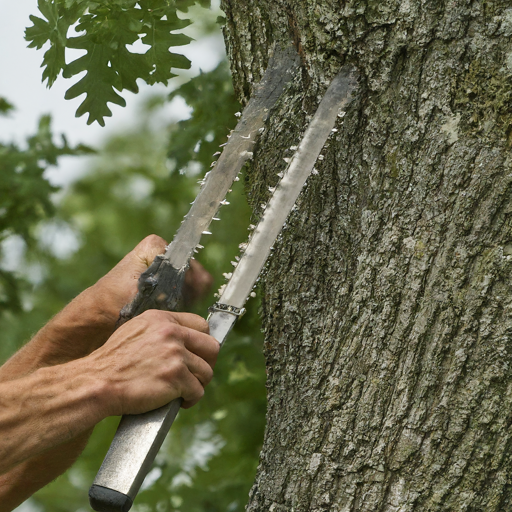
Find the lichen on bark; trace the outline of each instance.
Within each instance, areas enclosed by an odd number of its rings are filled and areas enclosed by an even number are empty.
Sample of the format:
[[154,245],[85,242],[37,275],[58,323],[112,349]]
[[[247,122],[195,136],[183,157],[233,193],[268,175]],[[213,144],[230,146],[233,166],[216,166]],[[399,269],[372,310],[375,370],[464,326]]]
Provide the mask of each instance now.
[[223,0],[227,20],[225,35],[238,96],[246,101],[255,80],[261,76],[274,45],[294,43],[301,57],[302,71],[273,112],[271,122],[256,150],[248,181],[248,193],[256,215],[285,164],[281,158],[297,143],[327,84],[342,64],[348,61],[359,69],[362,89],[327,144],[316,175],[311,177],[274,251],[262,285],[268,396],[267,426],[259,469],[248,503],[248,511],[505,511],[512,507],[512,368],[512,185],[511,128],[512,10],[506,1],[335,0],[273,1]]

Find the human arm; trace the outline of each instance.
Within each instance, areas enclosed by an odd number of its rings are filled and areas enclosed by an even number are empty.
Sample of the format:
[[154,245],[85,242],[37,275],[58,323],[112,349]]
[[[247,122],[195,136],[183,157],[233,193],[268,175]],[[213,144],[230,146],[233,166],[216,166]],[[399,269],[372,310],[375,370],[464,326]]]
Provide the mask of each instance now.
[[[86,356],[105,343],[114,330],[120,309],[136,295],[138,277],[151,263],[155,256],[164,252],[166,245],[166,241],[154,234],[145,238],[104,277],[79,295],[54,317],[22,348],[0,367],[0,383],[26,376],[41,368],[64,363]],[[10,511],[28,497],[61,474],[72,465],[83,450],[92,432],[91,428],[41,455],[34,455],[4,474],[0,474],[0,512]]]
[[[202,397],[205,385],[210,381],[219,348],[218,343],[206,333],[208,323],[195,315],[157,311],[148,311],[124,325],[114,333],[104,345],[85,358],[52,367],[42,368],[22,378],[0,384],[0,429],[3,434],[0,452],[0,472],[7,471],[29,457],[39,453],[44,457],[44,452],[87,431],[103,418],[111,415],[136,414],[159,407],[182,395],[188,408]],[[0,490],[0,511],[10,510],[29,495],[20,496],[20,485],[5,480]]]
[[[143,240],[108,273],[95,284],[80,294],[52,319],[22,348],[0,367],[0,382],[20,377],[42,367],[65,363],[85,356],[104,344],[114,330],[121,308],[132,300],[137,292],[137,285],[140,274],[146,270],[157,255],[164,253],[167,244],[163,238],[151,234]],[[199,264],[193,259],[186,274],[183,293],[188,301],[196,300],[207,293],[212,283],[212,276]]]
[[[164,252],[166,242],[158,236],[153,235],[146,238],[104,277],[91,287],[84,291],[37,333],[37,335],[0,368],[0,383],[25,376],[40,368],[65,363],[86,356],[104,343],[113,332],[121,307],[130,301],[136,293],[138,276],[150,265],[156,255]],[[40,455],[35,455],[21,463],[8,472],[0,476],[0,512],[11,510],[27,497],[65,471],[74,462],[85,446],[92,429],[88,429],[74,438]],[[197,293],[204,293],[211,283],[211,276],[198,264],[193,261],[185,279],[185,287]]]
[[65,363],[86,356],[103,344],[113,332],[121,308],[133,299],[137,291],[137,284],[140,274],[146,270],[156,255],[161,254],[165,251],[166,244],[165,240],[155,235],[150,235],[143,240],[110,271],[96,283],[81,293],[43,327],[31,340],[0,367],[0,382],[18,378],[42,367]]

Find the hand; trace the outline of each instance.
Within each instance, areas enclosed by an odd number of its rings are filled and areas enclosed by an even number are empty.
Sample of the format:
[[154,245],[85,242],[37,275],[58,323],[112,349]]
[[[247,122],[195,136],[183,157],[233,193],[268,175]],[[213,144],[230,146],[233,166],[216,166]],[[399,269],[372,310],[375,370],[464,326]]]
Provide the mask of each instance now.
[[183,397],[185,408],[194,405],[204,395],[204,388],[211,380],[220,345],[214,338],[208,335],[208,323],[197,315],[150,310],[123,325],[102,347],[89,356],[68,363],[40,369],[24,377],[0,384],[1,407],[0,412],[0,431],[5,434],[0,445],[2,456],[0,462],[0,474],[12,471],[15,466],[73,439],[77,439],[108,415],[136,414],[155,409],[179,397]]
[[[150,235],[143,240],[128,254],[107,274],[92,287],[83,293],[89,293],[94,297],[94,301],[100,308],[100,315],[107,318],[113,325],[117,322],[121,308],[133,300],[137,292],[138,277],[150,266],[156,256],[164,253],[167,245],[164,239],[156,235]],[[185,276],[183,291],[184,303],[189,304],[207,295],[213,283],[213,278],[197,260],[191,260],[189,268]]]
[[[80,294],[58,314],[19,352],[0,369],[0,381],[20,376],[39,367],[60,364],[86,356],[105,343],[113,332],[122,307],[133,299],[137,292],[137,285],[140,274],[146,270],[156,256],[165,252],[166,244],[165,240],[155,235],[150,235],[143,240],[108,273],[95,284]],[[206,294],[211,284],[211,275],[197,262],[192,260],[190,269],[185,278],[185,291],[197,297]]]
[[120,310],[134,298],[137,292],[137,285],[139,277],[150,265],[156,256],[164,253],[167,245],[164,239],[156,235],[150,235],[145,238],[110,271],[92,287],[82,293],[91,295],[101,315],[114,326],[118,319]]
[[208,323],[197,315],[185,313],[174,313],[155,310],[149,310],[121,326],[102,347],[91,354],[87,359],[87,365],[99,380],[106,383],[108,399],[106,415],[139,414],[162,406],[174,399],[180,397],[184,399],[183,407],[187,408],[197,403],[204,393],[204,388],[211,380],[220,345],[214,338],[208,335]]

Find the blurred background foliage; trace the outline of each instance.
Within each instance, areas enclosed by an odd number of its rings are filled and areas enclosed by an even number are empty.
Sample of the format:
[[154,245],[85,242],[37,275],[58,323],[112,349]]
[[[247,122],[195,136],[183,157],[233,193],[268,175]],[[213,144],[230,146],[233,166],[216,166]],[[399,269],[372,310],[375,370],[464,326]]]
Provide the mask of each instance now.
[[[70,147],[64,138],[55,145],[48,116],[42,119],[37,134],[22,148],[0,143],[0,329],[2,333],[0,356],[3,361],[30,338],[45,322],[75,296],[107,272],[146,235],[156,233],[170,241],[198,190],[198,181],[210,167],[212,157],[236,123],[235,113],[240,107],[234,98],[227,62],[222,62],[216,69],[193,78],[166,97],[152,97],[143,107],[137,124],[108,138],[91,161],[87,174],[64,189],[57,190],[45,177],[44,168],[56,165],[58,156],[91,152],[87,147]],[[221,353],[214,377],[203,400],[195,407],[180,413],[133,507],[134,511],[234,512],[243,510],[254,477],[263,434],[265,408],[265,371],[261,347],[262,341],[257,314],[257,298],[249,303],[248,312],[237,325]],[[69,471],[31,498],[20,510],[52,512],[89,511],[87,492],[108,448],[118,422],[118,418],[109,418],[98,425],[84,453]],[[202,303],[193,305],[191,311],[206,316],[208,306],[215,302],[213,293],[224,281],[222,272],[230,272],[230,262],[238,252],[238,244],[246,240],[250,216],[241,179],[234,187],[229,197],[230,205],[222,208],[220,216],[197,258],[216,279],[212,292]],[[163,126],[153,123],[164,103],[180,95],[193,110],[189,119]],[[4,98],[0,103],[0,112],[8,112],[12,106]],[[213,23],[203,23],[210,30]]]

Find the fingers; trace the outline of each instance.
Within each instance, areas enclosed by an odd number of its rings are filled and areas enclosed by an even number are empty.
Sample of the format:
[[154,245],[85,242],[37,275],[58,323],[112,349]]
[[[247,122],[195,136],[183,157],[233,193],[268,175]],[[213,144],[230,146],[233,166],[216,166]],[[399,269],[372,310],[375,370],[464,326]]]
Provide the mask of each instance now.
[[208,334],[209,330],[209,325],[203,318],[197,315],[189,313],[178,313],[155,310],[150,310],[141,315],[152,323],[166,321],[177,326],[167,332],[169,339],[179,339],[187,350],[206,361],[212,369],[214,368],[220,348],[218,341]]
[[212,380],[214,367],[220,347],[219,343],[207,333],[208,325],[206,321],[197,315],[153,310],[149,310],[122,325],[109,339],[106,344],[91,355],[92,366],[102,377],[107,384],[108,392],[112,397],[108,404],[110,414],[138,414],[159,407],[180,396],[184,399],[183,407],[190,407],[199,401],[204,393],[204,387]]
[[165,240],[155,235],[150,235],[143,240],[114,267],[111,271],[98,281],[94,287],[93,293],[95,302],[102,315],[109,318],[113,325],[118,318],[120,309],[134,299],[138,289],[137,284],[140,276],[148,267],[152,262],[156,256],[165,252],[166,243]]
[[132,253],[135,256],[147,267],[151,264],[156,256],[164,253],[166,249],[167,245],[166,241],[162,238],[156,235],[152,234],[143,239],[133,250]]
[[213,369],[209,362],[193,353],[189,352],[187,358],[185,362],[191,374],[195,376],[198,381],[200,382],[203,387],[207,386],[211,381],[213,377]]
[[197,378],[193,374],[189,374],[186,379],[187,380],[186,385],[182,389],[182,393],[181,395],[183,399],[182,408],[187,409],[191,407],[197,403],[204,395],[204,387]]
[[[213,377],[213,372],[212,365],[204,359],[188,350],[182,345],[179,349],[175,346],[173,351],[173,356],[169,358],[165,365],[169,370],[165,378],[168,388],[172,390],[177,390],[177,396],[181,396],[184,401],[182,405],[185,409],[191,407],[197,403],[204,395],[204,389],[211,381]],[[179,334],[184,328],[179,327],[179,331],[175,332],[173,338],[175,340],[181,337]],[[209,338],[209,336],[201,333],[196,333],[201,336]]]
[[175,313],[156,310],[151,310],[140,315],[149,318],[149,322],[155,324],[163,321],[169,327],[164,327],[165,336],[170,343],[181,342],[183,348],[176,357],[180,359],[181,374],[178,378],[181,390],[181,395],[184,400],[183,407],[187,408],[192,406],[200,400],[204,393],[204,387],[209,384],[213,377],[213,371],[220,348],[218,341],[207,333],[209,329],[208,323],[202,317],[188,313]]
[[220,345],[216,339],[209,335],[190,330],[184,331],[184,343],[187,350],[205,360],[213,370],[215,366],[220,348]]
[[220,345],[216,339],[209,335],[209,325],[202,317],[189,313],[172,313],[172,318],[183,328],[180,332],[180,336],[183,341],[185,348],[194,354],[205,360],[212,368],[214,368],[220,348]]
[[134,278],[138,279],[139,275],[151,264],[156,256],[164,253],[167,245],[164,239],[156,235],[150,235],[145,238],[131,251],[112,269],[111,273],[114,273],[118,279],[124,274],[128,273],[133,274]]
[[173,312],[169,314],[171,314],[173,318],[179,325],[204,333],[209,334],[209,326],[207,321],[203,318],[197,315],[190,313],[181,313]]

